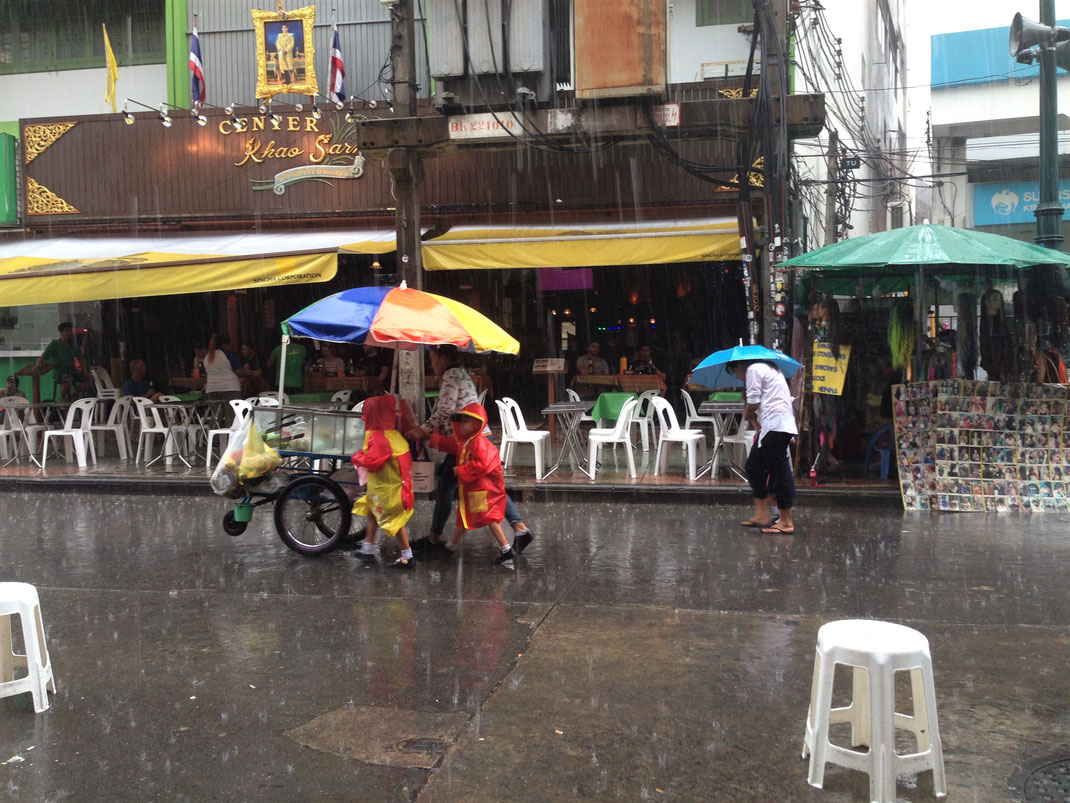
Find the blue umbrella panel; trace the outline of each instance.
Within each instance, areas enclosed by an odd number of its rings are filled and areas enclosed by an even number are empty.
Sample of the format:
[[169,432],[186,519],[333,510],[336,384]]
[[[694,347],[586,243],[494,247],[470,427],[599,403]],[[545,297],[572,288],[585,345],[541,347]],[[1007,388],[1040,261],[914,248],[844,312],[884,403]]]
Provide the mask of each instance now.
[[715,352],[703,359],[693,371],[691,377],[692,384],[702,385],[711,389],[743,387],[744,383],[726,370],[727,364],[732,362],[755,361],[766,361],[773,364],[789,379],[802,365],[784,353],[761,346],[745,346],[741,345]]

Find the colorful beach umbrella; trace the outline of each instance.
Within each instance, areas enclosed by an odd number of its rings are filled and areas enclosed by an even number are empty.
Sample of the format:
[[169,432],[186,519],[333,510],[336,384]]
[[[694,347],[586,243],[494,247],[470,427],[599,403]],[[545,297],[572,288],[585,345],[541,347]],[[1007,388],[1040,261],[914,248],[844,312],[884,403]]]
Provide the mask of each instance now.
[[704,386],[712,389],[730,387],[741,387],[745,384],[725,369],[729,362],[755,361],[759,360],[773,363],[789,379],[802,365],[795,360],[781,352],[755,345],[741,345],[715,352],[704,359],[696,366],[691,375],[691,383]]
[[282,327],[284,334],[333,342],[368,342],[380,346],[410,348],[426,345],[453,345],[466,352],[497,352],[516,355],[520,344],[494,322],[470,307],[449,298],[408,288],[403,284],[399,287],[362,287],[349,289],[317,301],[284,321]]

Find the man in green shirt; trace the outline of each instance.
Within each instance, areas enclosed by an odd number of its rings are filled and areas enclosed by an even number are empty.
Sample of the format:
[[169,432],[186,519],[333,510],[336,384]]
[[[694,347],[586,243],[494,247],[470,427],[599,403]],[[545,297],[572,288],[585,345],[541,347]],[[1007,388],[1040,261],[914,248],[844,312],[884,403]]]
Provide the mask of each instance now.
[[85,362],[85,357],[75,344],[73,337],[73,328],[71,322],[61,322],[58,327],[59,337],[51,342],[37,360],[35,371],[42,372],[48,368],[53,368],[53,380],[58,390],[59,400],[68,402],[82,395],[92,384]]
[[[302,371],[307,354],[307,350],[303,345],[291,342],[287,347],[285,364],[284,389],[286,393],[300,393],[302,382]],[[267,365],[269,370],[267,378],[270,386],[274,388],[278,379],[278,367],[282,349],[281,345],[274,349],[269,357]]]

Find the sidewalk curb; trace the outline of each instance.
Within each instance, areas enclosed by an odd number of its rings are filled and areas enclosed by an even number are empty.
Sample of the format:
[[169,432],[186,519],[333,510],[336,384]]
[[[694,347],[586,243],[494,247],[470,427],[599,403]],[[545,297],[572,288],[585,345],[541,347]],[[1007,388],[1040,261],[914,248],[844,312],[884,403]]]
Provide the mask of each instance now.
[[[745,485],[701,486],[664,485],[644,486],[610,483],[585,485],[545,482],[536,483],[529,480],[513,483],[507,482],[507,490],[514,501],[539,503],[589,501],[593,499],[601,503],[617,500],[628,503],[659,504],[672,503],[703,504],[747,504],[751,498],[749,489]],[[89,476],[45,477],[10,477],[0,477],[0,492],[12,491],[49,492],[66,491],[109,494],[194,496],[214,496],[207,479],[184,477],[144,477],[134,480],[129,478]],[[902,509],[902,502],[898,488],[859,488],[833,486],[816,488],[798,487],[797,496],[800,506],[814,506],[831,503],[839,506]]]

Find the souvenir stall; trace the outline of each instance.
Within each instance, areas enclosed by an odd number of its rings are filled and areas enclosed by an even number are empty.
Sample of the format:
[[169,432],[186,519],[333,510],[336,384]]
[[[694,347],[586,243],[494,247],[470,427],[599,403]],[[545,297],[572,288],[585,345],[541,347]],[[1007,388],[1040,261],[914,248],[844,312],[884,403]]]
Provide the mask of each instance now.
[[[826,472],[830,453],[844,454],[851,435],[854,444],[867,443],[865,463],[874,447],[896,449],[901,481],[913,483],[920,463],[927,504],[935,492],[936,428],[931,424],[944,395],[976,400],[977,378],[990,380],[982,385],[986,408],[991,386],[1018,399],[1053,402],[1043,384],[1067,381],[1059,347],[1067,342],[1067,268],[1070,256],[993,234],[925,224],[840,242],[787,261],[786,266],[799,272],[801,291],[797,296],[809,300],[797,324],[795,344],[805,344],[808,384],[803,395],[799,473],[810,471],[812,482]],[[1006,418],[981,421],[992,432],[1023,434],[1009,427],[1020,421]],[[1049,410],[1044,416],[1059,415],[1059,452],[1048,445],[1044,460],[1062,462],[1061,415]],[[909,505],[921,505],[922,491],[912,484]],[[913,401],[913,415],[897,405]],[[975,510],[972,502],[954,509]]]

